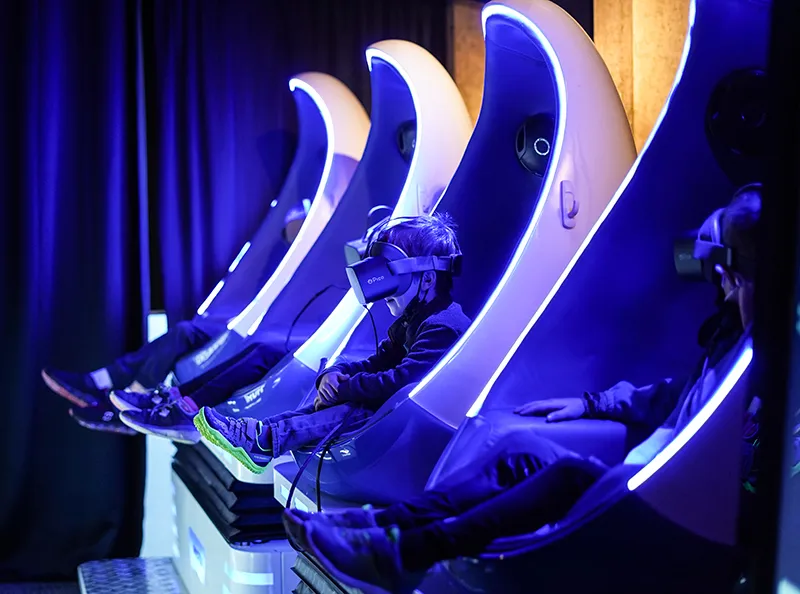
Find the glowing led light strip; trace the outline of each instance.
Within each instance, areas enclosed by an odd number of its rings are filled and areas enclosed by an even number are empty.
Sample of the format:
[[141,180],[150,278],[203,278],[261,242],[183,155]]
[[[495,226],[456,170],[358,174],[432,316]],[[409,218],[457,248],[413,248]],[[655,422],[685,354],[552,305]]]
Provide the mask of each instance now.
[[236,269],[244,256],[251,247],[251,242],[246,242],[235,259],[229,267],[228,272],[231,273]]
[[565,125],[567,116],[566,89],[562,67],[553,47],[540,29],[526,17],[512,8],[503,5],[493,4],[486,7],[482,12],[483,33],[486,38],[486,22],[493,16],[501,16],[514,21],[526,28],[538,42],[550,61],[556,82],[558,106],[558,123],[552,156],[540,194],[541,198],[537,204],[528,227],[500,281],[473,322],[459,340],[410,393],[409,398],[414,398],[449,362],[462,347],[491,308],[505,285],[516,270],[520,260],[538,224],[547,201],[544,197],[550,194],[564,142]]
[[[207,310],[210,305],[222,289],[226,281],[221,280],[215,287],[206,299],[197,310],[197,315],[203,315]],[[251,245],[248,241],[243,247],[228,269],[228,273],[232,273],[236,269],[241,260],[249,249]]]
[[415,176],[418,163],[423,136],[422,115],[422,105],[412,81],[406,70],[390,55],[376,48],[368,48],[365,53],[368,67],[371,73],[373,66],[373,60],[379,59],[387,63],[398,73],[405,83],[410,93],[416,119],[415,146],[405,183],[397,201],[393,216],[400,210],[415,181]]
[[[368,48],[365,53],[368,69],[372,73],[373,65],[373,60],[378,59],[385,62],[396,71],[405,83],[410,93],[416,118],[416,135],[415,148],[404,185],[392,213],[392,217],[398,216],[403,210],[416,174],[422,139],[421,110],[421,104],[411,79],[407,72],[392,56],[376,48]],[[318,342],[337,336],[337,332],[328,329],[332,327],[339,329],[353,314],[352,308],[341,307],[337,306],[327,319],[309,339],[295,351],[294,357],[302,361],[304,354]],[[345,336],[331,355],[330,360],[336,359],[343,352],[352,336],[367,314],[366,310],[362,310]],[[349,301],[356,301],[351,288],[339,304]],[[366,166],[363,162],[360,166]]]
[[[292,92],[300,90],[306,93],[316,105],[324,122],[327,138],[326,156],[323,170],[315,196],[308,214],[306,223],[314,217],[315,213],[321,206],[323,194],[331,172],[334,154],[334,130],[332,116],[322,97],[311,85],[300,79],[294,78],[290,80],[289,87]],[[231,330],[245,317],[250,313],[260,299],[272,285],[279,278],[294,252],[303,244],[302,240],[308,226],[305,222],[301,227],[294,241],[273,273],[254,299],[241,313],[228,323],[227,328]]]
[[226,282],[221,279],[212,291],[198,309],[197,312],[198,315],[202,315],[205,313],[212,302],[222,289],[225,283]]
[[671,91],[653,128],[643,148],[620,186],[590,231],[566,268],[550,291],[525,328],[484,387],[468,412],[466,417],[473,417],[477,415],[493,386],[516,352],[527,335],[546,309],[592,240],[595,235],[628,187],[651,143],[658,131],[667,112],[675,90],[683,75],[690,49],[692,29],[694,25],[696,12],[695,0],[691,0],[689,11],[689,28],[681,59]]
[[732,368],[718,387],[710,399],[675,438],[646,465],[626,482],[629,491],[634,491],[654,475],[672,459],[694,436],[703,426],[719,407],[747,370],[753,358],[752,342],[749,340],[743,351]]

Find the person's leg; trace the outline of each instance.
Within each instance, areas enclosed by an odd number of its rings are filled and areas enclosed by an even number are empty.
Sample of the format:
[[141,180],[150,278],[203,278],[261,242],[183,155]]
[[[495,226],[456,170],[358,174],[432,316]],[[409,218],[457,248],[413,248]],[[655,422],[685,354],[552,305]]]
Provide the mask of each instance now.
[[198,378],[180,386],[180,393],[185,397],[190,398],[196,408],[207,406],[213,407],[225,402],[234,392],[258,381],[283,357],[284,353],[266,344],[260,343],[252,345],[225,364],[211,370]]
[[458,480],[447,481],[442,485],[419,496],[393,505],[375,514],[375,521],[378,526],[396,526],[407,528],[424,525],[431,522],[458,515],[478,504],[495,496],[559,460],[577,457],[573,452],[548,439],[538,437],[525,443],[525,452],[509,452],[503,442],[498,443],[498,451],[490,460],[474,469],[470,468],[458,473]]
[[307,548],[330,573],[347,585],[367,590],[371,584],[389,591],[412,591],[422,579],[426,571],[437,562],[461,556],[472,556],[480,553],[496,538],[527,533],[562,518],[577,501],[607,470],[604,465],[578,458],[564,458],[454,518],[434,522],[423,527],[403,530],[395,526],[358,529],[348,529],[317,522],[305,522],[305,543]]
[[432,523],[426,526],[399,532],[399,548],[403,567],[410,571],[424,570],[441,560],[480,554],[494,539],[530,533],[562,518],[586,491],[607,471],[605,467],[593,461],[579,458],[564,458],[501,493],[453,518]]
[[113,388],[121,389],[131,385],[135,381],[148,389],[154,388],[165,379],[180,357],[204,345],[210,340],[211,336],[200,327],[192,322],[182,321],[177,324],[165,334],[154,341],[145,345],[137,351],[124,355],[105,368],[110,376]]
[[270,440],[273,456],[279,456],[291,450],[311,445],[316,445],[332,431],[346,421],[348,429],[354,428],[365,422],[372,415],[370,411],[347,404],[341,404],[313,412],[313,406],[266,419],[262,421],[266,434],[265,438]]
[[[357,408],[351,415],[347,416],[348,405],[339,405],[338,410],[328,409],[315,412],[313,404],[304,407],[267,418],[262,421],[252,418],[238,418],[222,415],[210,407],[204,407],[193,417],[193,423],[199,432],[206,440],[230,454],[252,472],[259,473],[264,471],[273,457],[273,451],[277,456],[297,445],[298,440],[311,440],[318,433],[323,432],[316,439],[324,438],[333,427],[341,423],[345,418],[363,422],[369,413]],[[273,428],[277,439],[277,451],[273,437]]]

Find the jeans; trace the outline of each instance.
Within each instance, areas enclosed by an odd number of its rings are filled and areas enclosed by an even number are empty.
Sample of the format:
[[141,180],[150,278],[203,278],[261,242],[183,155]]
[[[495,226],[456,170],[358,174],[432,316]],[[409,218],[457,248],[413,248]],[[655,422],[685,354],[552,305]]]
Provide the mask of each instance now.
[[206,406],[213,407],[223,403],[235,392],[260,380],[281,360],[285,353],[264,343],[255,343],[248,346],[231,358],[201,375],[183,384],[179,388],[181,395],[190,397],[198,407]]
[[124,355],[106,368],[109,373],[114,387],[119,389],[127,387],[136,381],[146,388],[151,389],[163,382],[176,363],[181,357],[206,344],[212,337],[209,331],[192,322],[182,321],[172,328],[167,333],[136,351]]
[[426,570],[438,561],[464,556],[473,556],[481,553],[496,538],[531,533],[562,518],[588,489],[606,472],[607,468],[597,461],[584,459],[549,440],[540,437],[526,452],[499,451],[493,458],[470,475],[413,499],[389,507],[376,515],[376,522],[382,526],[396,526],[401,529],[400,552],[404,567],[410,571]]
[[315,411],[313,404],[291,411],[263,419],[263,424],[269,427],[271,436],[273,457],[277,457],[294,449],[316,445],[344,421],[348,420],[346,430],[354,429],[364,424],[373,412],[345,403]]

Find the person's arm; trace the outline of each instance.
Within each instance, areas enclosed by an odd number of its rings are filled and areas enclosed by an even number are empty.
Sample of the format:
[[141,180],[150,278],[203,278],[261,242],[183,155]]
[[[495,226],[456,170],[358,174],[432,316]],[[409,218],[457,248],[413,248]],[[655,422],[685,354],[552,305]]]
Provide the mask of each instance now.
[[458,334],[454,329],[444,325],[422,324],[416,339],[409,351],[398,364],[391,368],[376,372],[357,372],[341,383],[338,390],[338,401],[361,404],[371,408],[377,408],[404,386],[420,380],[458,339]]
[[319,388],[319,384],[323,376],[329,373],[336,372],[347,376],[351,376],[361,373],[375,373],[387,370],[392,368],[399,364],[405,354],[405,348],[401,345],[394,343],[391,339],[387,338],[379,344],[377,353],[363,360],[355,361],[343,361],[321,370],[318,375],[316,381],[316,387]]
[[666,379],[657,383],[642,387],[636,387],[628,382],[621,382],[607,390],[600,392],[588,392],[583,395],[586,410],[583,416],[587,418],[612,420],[628,424],[641,425],[654,428],[659,427],[676,407],[684,388],[684,382]]

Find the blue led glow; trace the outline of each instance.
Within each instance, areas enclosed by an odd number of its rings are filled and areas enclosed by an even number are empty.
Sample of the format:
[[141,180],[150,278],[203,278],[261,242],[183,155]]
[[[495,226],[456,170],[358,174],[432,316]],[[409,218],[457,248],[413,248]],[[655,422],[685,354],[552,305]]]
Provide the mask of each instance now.
[[264,318],[266,314],[266,310],[261,313],[250,327],[247,332],[247,336],[252,336],[256,331],[260,325]]
[[[319,184],[307,216],[307,221],[313,219],[316,211],[323,202],[323,196],[332,168],[334,153],[334,133],[333,120],[329,109],[320,94],[310,85],[301,79],[294,78],[290,80],[289,87],[292,92],[299,90],[304,92],[313,100],[323,119],[326,131],[327,142],[325,162]],[[267,291],[273,283],[277,282],[294,253],[303,243],[303,237],[307,229],[307,225],[303,223],[294,241],[273,273],[257,295],[242,312],[228,323],[227,328],[231,331],[245,317],[250,313],[260,299]],[[252,326],[248,334],[252,334],[256,330]],[[258,323],[264,318],[262,313]]]
[[[309,367],[315,368],[323,353],[328,351],[330,342],[340,335],[339,330],[355,317],[349,330],[329,358],[329,362],[341,354],[355,331],[364,318],[366,312],[356,299],[351,288],[326,320],[308,340],[296,350],[294,356]],[[416,172],[422,139],[421,106],[418,95],[406,70],[390,55],[376,48],[368,48],[365,53],[368,68],[372,73],[373,60],[379,59],[391,66],[403,80],[409,89],[416,117],[416,145],[405,182],[391,217],[417,213],[417,204],[410,208],[406,205]]]
[[197,315],[203,315],[207,310],[211,303],[223,288],[225,281],[221,279],[206,299],[197,310]]
[[[541,191],[541,197],[547,197],[550,193],[559,163],[564,142],[565,126],[567,117],[566,88],[562,67],[553,47],[540,29],[524,15],[509,7],[499,4],[492,4],[485,7],[482,12],[482,19],[484,38],[486,34],[486,24],[489,18],[496,16],[504,17],[517,23],[527,29],[536,40],[550,61],[556,84],[558,103],[558,123],[552,152],[552,156]],[[498,284],[472,323],[459,340],[411,392],[409,397],[414,398],[449,362],[462,347],[491,308],[505,285],[516,270],[522,255],[536,228],[547,200],[539,199],[530,222],[511,260]]]
[[306,198],[302,200],[303,209],[307,215],[309,211],[311,206],[311,201]]
[[249,572],[233,569],[226,561],[224,568],[225,574],[231,582],[242,585],[255,586],[272,586],[274,583],[274,574],[271,572]]
[[684,46],[682,57],[669,95],[649,136],[643,148],[620,186],[588,234],[568,265],[533,316],[525,329],[515,342],[480,393],[468,412],[466,417],[473,417],[478,414],[491,389],[518,349],[522,342],[536,322],[546,309],[588,246],[599,229],[624,193],[633,178],[644,155],[647,151],[661,124],[667,112],[675,90],[683,75],[691,44],[691,35],[695,20],[696,12],[696,2],[692,0],[689,9],[689,28]]
[[753,358],[752,342],[749,340],[743,351],[729,372],[717,388],[710,399],[673,440],[668,444],[646,465],[628,480],[627,486],[630,491],[634,491],[659,471],[663,467],[687,444],[714,413],[743,376]]
[[422,111],[422,106],[412,82],[411,78],[403,67],[390,55],[378,49],[372,47],[367,49],[365,53],[368,67],[371,73],[373,65],[372,62],[376,59],[382,60],[391,66],[401,77],[407,86],[411,96],[416,118],[416,134],[415,147],[406,180],[395,207],[393,216],[396,216],[398,212],[405,204],[406,197],[415,181],[415,175],[418,163],[419,156],[421,151],[419,149],[423,140]]
[[228,272],[231,273],[236,269],[244,256],[251,247],[251,243],[247,241],[244,245],[237,256],[229,267]]
[[273,199],[270,204],[271,209],[272,208],[274,208],[278,205],[278,201],[277,199]]

